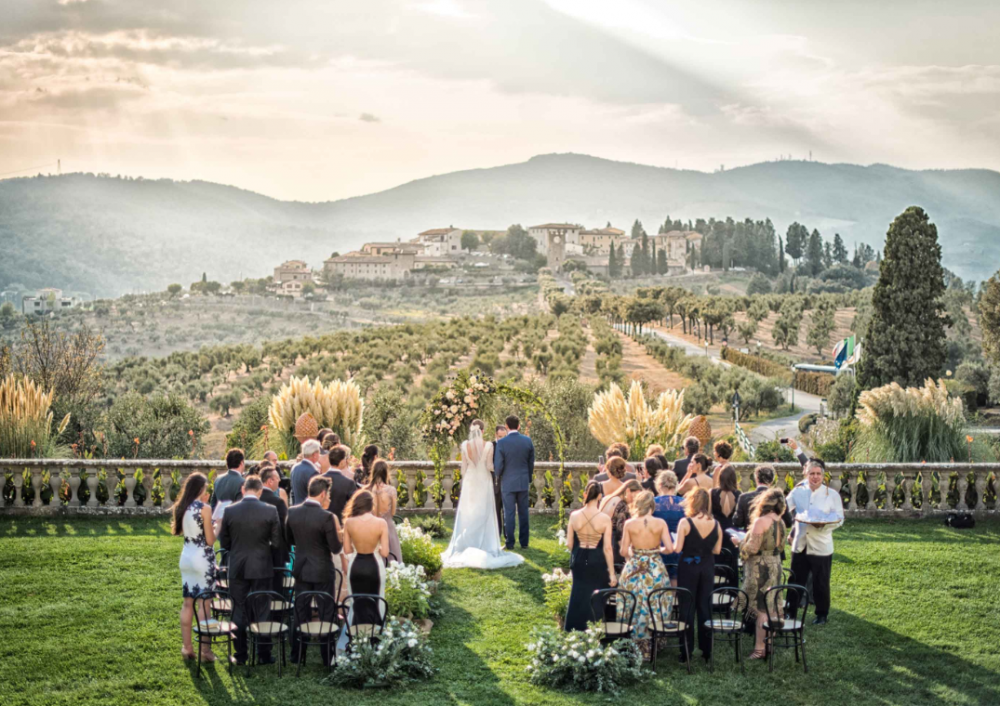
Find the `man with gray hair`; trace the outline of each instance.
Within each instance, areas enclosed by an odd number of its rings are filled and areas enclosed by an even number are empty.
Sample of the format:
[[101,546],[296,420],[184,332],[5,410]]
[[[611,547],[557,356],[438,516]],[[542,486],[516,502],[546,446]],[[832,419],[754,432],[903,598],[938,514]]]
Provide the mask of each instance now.
[[309,481],[314,477],[319,475],[319,459],[321,448],[320,442],[314,439],[309,439],[302,444],[302,460],[293,468],[291,473],[292,493],[291,502],[293,506],[300,504],[308,498],[308,489]]

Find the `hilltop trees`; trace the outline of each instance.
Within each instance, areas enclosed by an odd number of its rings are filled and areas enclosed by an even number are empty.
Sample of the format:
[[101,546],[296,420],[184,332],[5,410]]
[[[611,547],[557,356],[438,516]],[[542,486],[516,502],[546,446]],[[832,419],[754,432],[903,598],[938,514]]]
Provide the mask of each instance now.
[[983,337],[983,351],[994,363],[1000,363],[1000,271],[983,284],[978,304],[978,308]]
[[469,252],[474,250],[480,245],[480,239],[476,232],[469,230],[464,230],[461,236],[461,248]]
[[945,318],[942,299],[945,289],[940,247],[936,227],[921,208],[912,206],[895,219],[888,230],[879,279],[872,296],[872,314],[864,340],[864,350],[857,372],[858,382],[862,389],[870,389],[895,382],[904,387],[920,387],[926,378],[940,376],[946,357]]
[[784,249],[786,254],[797,262],[802,258],[808,237],[808,230],[801,224],[794,222],[788,228],[786,232],[785,243]]

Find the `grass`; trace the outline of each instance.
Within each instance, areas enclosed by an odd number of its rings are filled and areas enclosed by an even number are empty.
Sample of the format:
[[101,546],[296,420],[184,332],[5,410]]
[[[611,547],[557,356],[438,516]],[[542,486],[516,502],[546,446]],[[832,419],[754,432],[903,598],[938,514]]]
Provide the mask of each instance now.
[[810,672],[807,676],[783,653],[772,675],[760,663],[751,664],[745,678],[722,650],[713,675],[700,662],[689,677],[668,654],[641,685],[616,698],[554,692],[530,685],[526,677],[526,644],[532,626],[546,622],[541,575],[565,557],[545,527],[552,521],[535,519],[531,546],[523,566],[502,572],[448,571],[437,597],[441,610],[431,637],[439,674],[434,680],[394,692],[342,692],[320,685],[321,667],[311,666],[297,679],[287,674],[279,680],[270,666],[248,677],[239,669],[231,679],[222,664],[207,668],[201,679],[180,659],[178,555],[182,546],[163,519],[78,519],[0,518],[0,703],[6,706],[76,704],[230,704],[234,702],[367,705],[464,704],[486,705],[599,703],[676,704],[927,705],[1000,703],[1000,611],[1000,522],[984,521],[973,531],[950,530],[935,521],[851,521],[837,532],[831,623],[808,631]]

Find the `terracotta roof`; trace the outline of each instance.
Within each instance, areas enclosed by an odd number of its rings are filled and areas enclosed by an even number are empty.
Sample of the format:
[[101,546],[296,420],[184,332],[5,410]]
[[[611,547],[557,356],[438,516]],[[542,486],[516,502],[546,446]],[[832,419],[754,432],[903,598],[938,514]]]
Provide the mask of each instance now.
[[540,225],[530,226],[529,229],[577,229],[581,227],[576,224],[562,223],[549,223]]
[[345,255],[335,258],[329,258],[326,262],[353,264],[389,264],[397,261],[395,258],[386,256],[373,256],[362,253],[349,253]]
[[625,231],[615,228],[601,228],[597,229],[581,231],[581,235],[606,235],[621,236],[625,234]]
[[420,236],[431,235],[446,235],[460,229],[452,228],[436,228],[434,229],[430,229],[419,233]]
[[285,262],[280,265],[281,268],[291,268],[302,269],[307,268],[307,264],[305,261],[297,260],[291,260]]

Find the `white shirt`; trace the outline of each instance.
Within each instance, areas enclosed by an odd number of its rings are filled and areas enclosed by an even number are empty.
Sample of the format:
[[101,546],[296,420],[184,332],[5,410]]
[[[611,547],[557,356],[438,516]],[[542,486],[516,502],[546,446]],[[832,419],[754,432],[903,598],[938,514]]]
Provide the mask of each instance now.
[[807,482],[803,481],[790,492],[786,500],[789,511],[793,514],[806,513],[812,508],[823,513],[833,513],[840,517],[839,521],[819,527],[796,521],[792,549],[793,553],[800,553],[804,551],[813,556],[828,556],[834,553],[833,532],[844,523],[844,513],[840,494],[823,485],[815,491],[810,490]]

